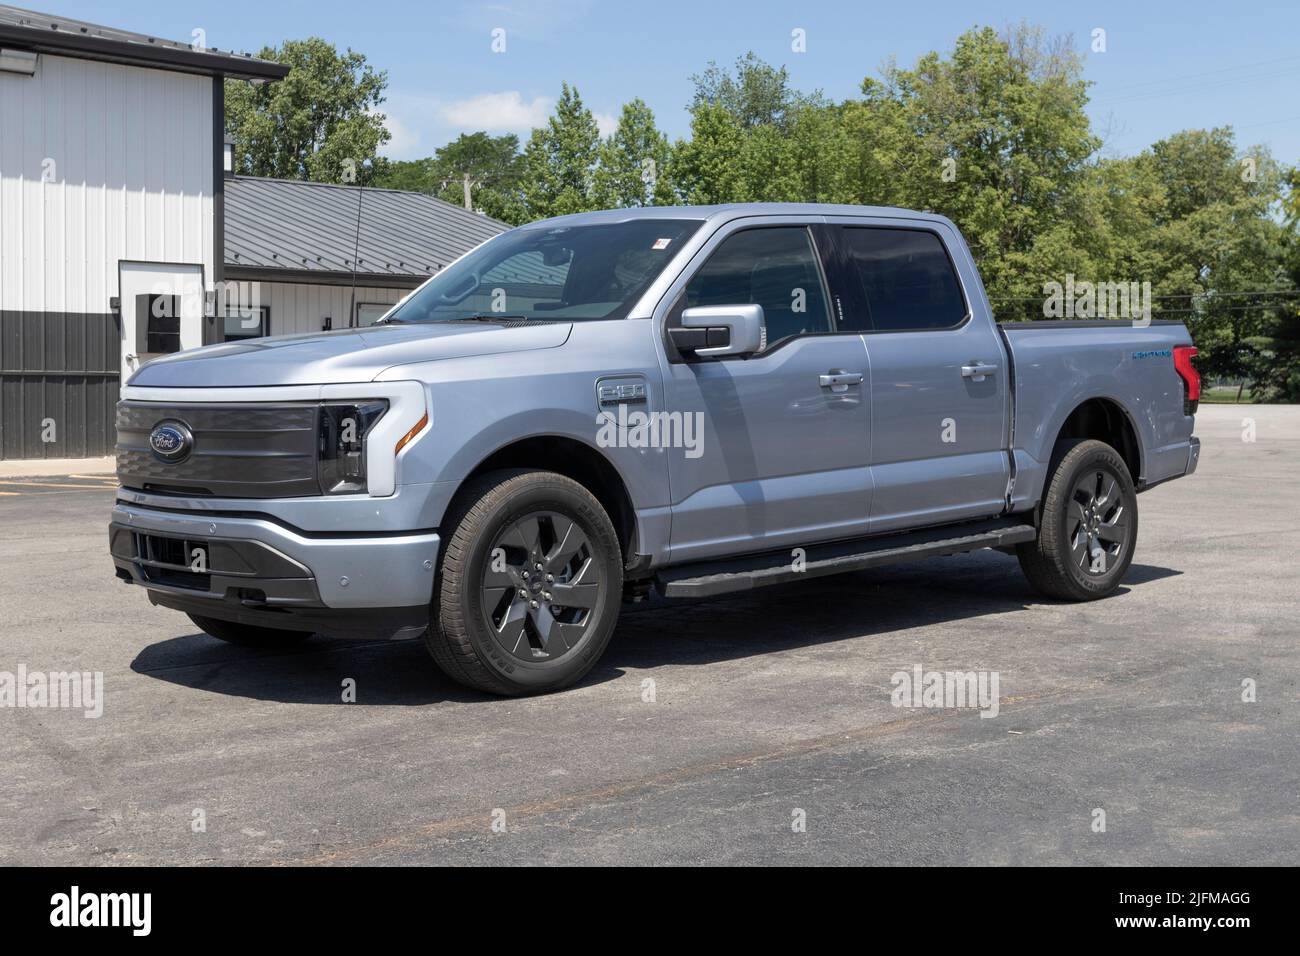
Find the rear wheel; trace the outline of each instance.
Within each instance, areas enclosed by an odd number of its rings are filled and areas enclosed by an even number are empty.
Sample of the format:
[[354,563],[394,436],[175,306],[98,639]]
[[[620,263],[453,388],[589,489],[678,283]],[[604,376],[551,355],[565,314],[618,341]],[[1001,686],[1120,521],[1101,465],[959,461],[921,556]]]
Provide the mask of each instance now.
[[281,647],[294,645],[310,637],[312,632],[308,632],[261,627],[225,621],[197,615],[189,614],[190,620],[203,631],[213,637],[233,644],[245,646]]
[[597,500],[579,483],[556,473],[540,471],[499,471],[481,477],[459,494],[444,523],[447,535],[437,583],[434,622],[426,633],[426,645],[440,668],[453,679],[474,689],[505,695],[540,693],[569,686],[588,672],[606,648],[617,619],[622,597],[622,556],[614,526]]
[[1055,456],[1056,463],[1044,496],[1037,540],[1017,546],[1019,562],[1031,584],[1045,595],[1066,600],[1091,600],[1114,593],[1132,561],[1138,526],[1136,494],[1127,466],[1115,448],[1094,439],[1061,443]]

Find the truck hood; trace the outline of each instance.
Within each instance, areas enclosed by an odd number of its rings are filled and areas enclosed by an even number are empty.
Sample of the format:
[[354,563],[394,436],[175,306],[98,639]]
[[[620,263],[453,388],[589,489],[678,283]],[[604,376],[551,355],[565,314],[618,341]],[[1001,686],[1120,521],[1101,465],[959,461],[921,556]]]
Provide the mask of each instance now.
[[387,368],[444,359],[553,348],[565,344],[573,325],[565,322],[510,324],[458,322],[384,326],[256,339],[193,349],[147,362],[128,380],[130,385],[152,387],[235,387],[349,383],[371,381]]

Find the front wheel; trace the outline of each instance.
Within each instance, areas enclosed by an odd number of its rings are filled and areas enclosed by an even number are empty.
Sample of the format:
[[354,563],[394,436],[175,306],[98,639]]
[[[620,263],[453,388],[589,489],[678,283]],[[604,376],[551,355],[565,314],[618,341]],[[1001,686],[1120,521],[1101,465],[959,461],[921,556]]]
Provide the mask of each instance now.
[[1126,464],[1113,447],[1097,440],[1080,440],[1063,444],[1055,457],[1057,461],[1044,496],[1037,540],[1016,546],[1021,567],[1032,585],[1049,597],[1079,601],[1099,598],[1114,593],[1132,561],[1138,527],[1137,496]]
[[594,666],[612,636],[622,599],[622,556],[612,522],[596,498],[581,484],[553,472],[510,470],[483,475],[460,493],[448,513],[443,557],[435,589],[435,620],[424,636],[431,655],[448,677],[475,689],[503,695],[531,694],[556,690],[576,682]]

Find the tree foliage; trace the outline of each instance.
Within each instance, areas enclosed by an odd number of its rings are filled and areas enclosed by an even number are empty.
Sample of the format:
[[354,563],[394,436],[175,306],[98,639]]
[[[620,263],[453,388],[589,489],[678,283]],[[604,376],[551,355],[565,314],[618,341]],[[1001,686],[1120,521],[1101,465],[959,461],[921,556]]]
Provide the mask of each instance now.
[[520,190],[523,177],[523,164],[517,135],[509,134],[494,137],[481,131],[460,135],[457,139],[438,149],[433,157],[409,161],[378,160],[372,182],[377,186],[431,194],[456,205],[464,205],[464,178],[469,177],[472,208],[494,218],[514,222],[522,221],[524,214],[520,199]]
[[524,211],[530,220],[589,210],[596,207],[593,187],[600,140],[599,131],[594,115],[583,103],[577,90],[565,83],[553,115],[545,127],[534,130],[525,149],[523,159],[526,187],[523,194]]
[[674,192],[670,175],[670,145],[666,136],[656,128],[653,111],[638,97],[624,106],[616,129],[610,137],[600,144],[593,179],[593,201],[598,208],[636,207],[674,202]]
[[[1240,147],[1230,128],[1180,131],[1129,157],[1104,156],[1086,112],[1089,89],[1082,60],[1071,42],[1024,24],[1000,31],[976,27],[959,36],[950,53],[927,52],[908,68],[891,62],[843,102],[793,88],[787,70],[747,53],[726,69],[712,62],[693,79],[689,136],[670,144],[640,98],[623,106],[617,129],[604,140],[577,90],[566,84],[547,125],[533,131],[521,153],[516,138],[467,133],[426,160],[377,163],[376,183],[420,190],[460,203],[464,173],[472,176],[475,208],[511,223],[599,208],[754,201],[793,201],[891,206],[934,211],[953,219],[968,240],[999,319],[1042,318],[1046,282],[1150,282],[1154,316],[1183,319],[1195,335],[1203,375],[1251,382],[1256,395],[1272,400],[1300,401],[1300,170],[1282,167],[1264,149]],[[340,155],[374,153],[374,108],[382,99],[383,78],[350,53],[342,59],[308,41],[272,52],[306,74],[277,95],[276,84],[228,101],[247,172],[329,179]],[[325,90],[333,81],[345,88],[342,96]]]
[[230,80],[225,85],[225,129],[234,137],[236,171],[244,174],[337,183],[355,181],[366,161],[374,161],[378,148],[389,140],[382,113],[375,111],[383,101],[388,74],[371,68],[362,54],[349,50],[340,54],[334,45],[318,37],[286,41],[281,48],[265,47],[256,55],[291,67],[288,76],[281,81],[259,85]]

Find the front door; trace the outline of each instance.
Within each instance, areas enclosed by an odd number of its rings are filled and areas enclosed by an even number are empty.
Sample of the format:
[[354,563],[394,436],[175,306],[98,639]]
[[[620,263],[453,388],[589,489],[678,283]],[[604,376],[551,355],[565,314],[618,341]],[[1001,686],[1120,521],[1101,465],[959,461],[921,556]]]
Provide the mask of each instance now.
[[684,308],[708,305],[761,304],[765,318],[765,348],[753,357],[691,360],[670,354],[665,370],[666,408],[694,416],[703,425],[700,451],[693,457],[675,449],[670,455],[671,559],[676,562],[786,547],[864,534],[868,527],[870,504],[868,465],[870,418],[867,357],[861,335],[837,333],[813,227],[794,223],[729,229],[711,241],[705,262],[688,281],[666,319],[671,326]]
[[123,384],[144,362],[163,354],[204,345],[203,336],[205,295],[203,266],[197,265],[121,261],[119,265],[119,294],[122,338],[121,347]]
[[873,533],[997,515],[1004,509],[1009,469],[1006,447],[1008,372],[1003,347],[990,315],[973,315],[951,249],[970,267],[952,231],[938,223],[918,221],[904,226],[895,221],[836,225],[835,237],[848,284],[857,278],[849,307],[853,327],[863,329],[871,369]]

